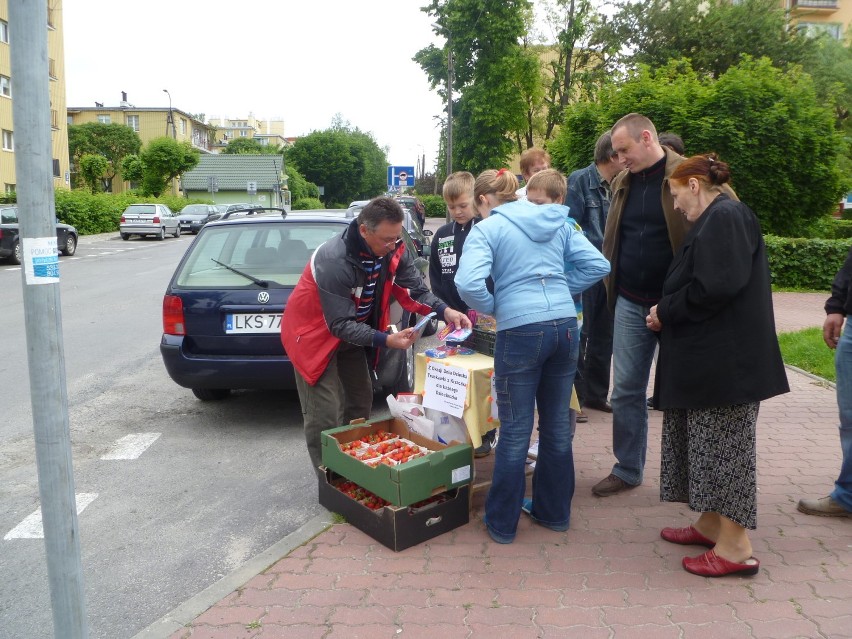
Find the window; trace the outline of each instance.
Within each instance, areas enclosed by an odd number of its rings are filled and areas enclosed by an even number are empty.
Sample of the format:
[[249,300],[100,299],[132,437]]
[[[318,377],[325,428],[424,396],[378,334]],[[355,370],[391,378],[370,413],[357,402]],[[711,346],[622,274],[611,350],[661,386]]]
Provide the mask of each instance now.
[[11,97],[11,82],[10,78],[4,75],[0,75],[0,94],[7,97]]
[[97,121],[102,124],[110,124],[111,122],[111,116],[108,114],[101,114],[97,116]]
[[12,151],[14,150],[13,132],[8,130],[2,130],[2,146],[3,150]]
[[59,76],[57,76],[56,67],[56,63],[55,59],[49,58],[49,76],[51,79],[55,79]]
[[48,0],[47,5],[47,24],[50,29],[55,29],[54,14],[53,8],[51,4],[50,0]]
[[187,123],[186,119],[182,118],[180,120],[180,132],[182,136],[185,136],[186,134]]
[[58,111],[52,108],[51,113],[51,123],[52,129],[56,130],[57,129],[59,128],[59,120]]
[[7,43],[9,42],[8,22],[0,20],[0,42]]
[[55,158],[52,159],[53,167],[53,176],[55,177],[59,177],[61,176],[60,169],[60,163],[59,159]]
[[811,37],[817,37],[824,34],[828,35],[836,40],[840,40],[842,35],[842,25],[838,23],[817,23],[799,22],[796,26],[800,33],[802,32]]
[[5,186],[5,193],[8,194],[15,193],[16,191],[16,184],[12,183],[6,183]]
[[126,115],[126,125],[133,129],[134,131],[139,132],[139,115]]
[[244,130],[240,130],[240,137],[247,137],[247,131]]

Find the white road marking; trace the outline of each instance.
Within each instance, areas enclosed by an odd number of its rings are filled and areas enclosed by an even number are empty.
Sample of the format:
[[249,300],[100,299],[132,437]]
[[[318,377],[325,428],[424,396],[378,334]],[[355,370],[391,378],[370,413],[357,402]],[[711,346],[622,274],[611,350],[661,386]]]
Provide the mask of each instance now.
[[161,436],[161,433],[133,433],[125,436],[116,441],[111,451],[102,456],[100,460],[129,460],[136,459]]
[[[41,508],[40,508],[26,518],[17,526],[4,536],[4,540],[19,539],[44,539]],[[78,516],[90,504],[98,497],[98,493],[75,493],[76,508]]]

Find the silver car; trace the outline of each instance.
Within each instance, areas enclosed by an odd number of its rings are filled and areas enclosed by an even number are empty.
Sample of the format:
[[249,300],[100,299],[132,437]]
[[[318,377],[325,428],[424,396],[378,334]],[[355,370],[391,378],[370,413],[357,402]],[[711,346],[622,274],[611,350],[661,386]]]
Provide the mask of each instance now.
[[163,240],[168,233],[177,238],[182,233],[178,217],[166,205],[154,203],[129,205],[121,215],[120,224],[120,235],[123,240],[128,240],[131,235],[153,235],[159,240]]

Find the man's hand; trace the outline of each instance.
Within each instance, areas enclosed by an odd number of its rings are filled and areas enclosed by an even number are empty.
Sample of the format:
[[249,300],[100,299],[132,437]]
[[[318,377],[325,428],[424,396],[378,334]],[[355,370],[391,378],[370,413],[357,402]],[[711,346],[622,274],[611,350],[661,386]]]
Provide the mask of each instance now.
[[457,328],[471,328],[473,327],[469,317],[465,314],[447,307],[444,314],[444,318],[447,324],[452,324]]
[[416,334],[413,328],[408,328],[396,333],[389,333],[386,342],[386,347],[404,350],[412,346],[416,338]]
[[649,314],[646,318],[646,324],[647,328],[653,331],[658,332],[661,330],[662,326],[657,314],[657,305],[651,307]]
[[844,321],[844,315],[837,313],[827,314],[827,316],[823,326],[823,337],[825,342],[830,349],[836,349],[841,335],[841,331]]

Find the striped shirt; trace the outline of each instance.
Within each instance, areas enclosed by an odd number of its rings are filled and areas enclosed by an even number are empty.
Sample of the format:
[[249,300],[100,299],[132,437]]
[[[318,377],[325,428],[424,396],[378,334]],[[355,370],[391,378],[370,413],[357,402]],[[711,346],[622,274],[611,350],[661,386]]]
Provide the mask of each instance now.
[[356,311],[356,320],[359,322],[366,322],[369,318],[373,309],[377,282],[380,274],[383,262],[382,258],[378,258],[374,255],[367,251],[362,250],[359,255],[361,260],[361,263],[367,276],[366,282],[361,292],[361,295],[357,302]]

